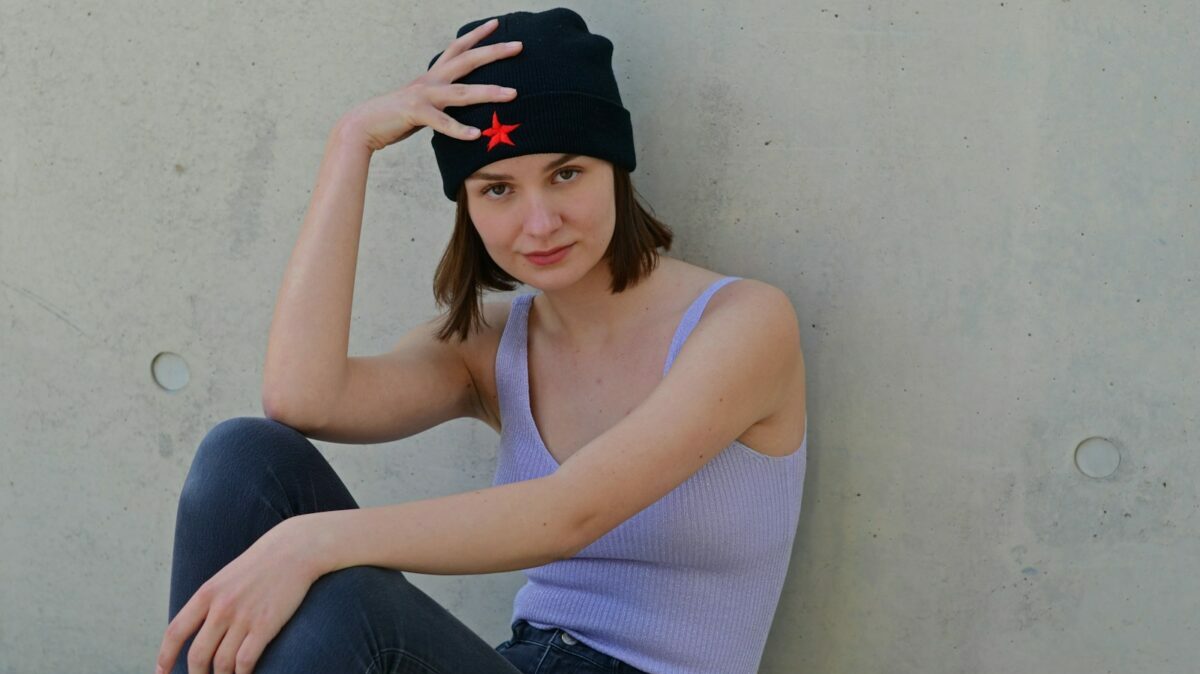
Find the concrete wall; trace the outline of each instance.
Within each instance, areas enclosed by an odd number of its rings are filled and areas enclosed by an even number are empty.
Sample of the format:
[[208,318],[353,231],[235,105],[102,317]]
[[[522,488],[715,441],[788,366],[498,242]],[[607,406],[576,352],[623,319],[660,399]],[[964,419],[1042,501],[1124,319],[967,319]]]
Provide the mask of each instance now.
[[[578,2],[570,5],[616,44],[615,67],[636,127],[638,189],[679,235],[675,255],[723,273],[759,278],[787,290],[799,310],[808,371],[810,455],[803,516],[787,586],[768,643],[763,672],[1189,672],[1198,657],[1197,505],[1200,156],[1200,9],[1186,0],[823,2],[765,0],[748,2]],[[411,81],[467,20],[524,7],[488,2],[244,3],[0,2],[0,672],[148,672],[165,626],[175,502],[196,444],[216,422],[258,413],[261,369],[275,294],[309,199],[326,132],[350,106]],[[436,310],[428,286],[452,222],[425,131],[375,157],[370,171],[350,353],[375,354]],[[364,507],[431,497],[488,485],[498,440],[484,425],[462,420],[400,442],[373,447],[318,443]],[[519,573],[459,577],[411,576],[492,644],[503,640]],[[1089,438],[1106,439],[1121,461],[1108,477],[1089,478],[1075,466],[1076,447]],[[181,356],[187,385],[170,393],[152,379],[152,360],[163,351]]]

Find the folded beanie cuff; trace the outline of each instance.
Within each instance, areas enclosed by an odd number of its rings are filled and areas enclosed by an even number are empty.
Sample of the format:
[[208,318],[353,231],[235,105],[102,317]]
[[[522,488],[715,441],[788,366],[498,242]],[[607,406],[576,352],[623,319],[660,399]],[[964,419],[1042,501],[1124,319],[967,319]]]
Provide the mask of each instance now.
[[443,190],[448,199],[456,202],[458,190],[467,177],[488,164],[511,157],[537,153],[578,154],[606,160],[633,173],[636,163],[630,114],[625,108],[605,98],[574,91],[544,92],[522,95],[520,89],[512,101],[445,108],[445,112],[457,121],[480,129],[483,133],[474,140],[463,140],[434,131],[431,141],[443,180]]

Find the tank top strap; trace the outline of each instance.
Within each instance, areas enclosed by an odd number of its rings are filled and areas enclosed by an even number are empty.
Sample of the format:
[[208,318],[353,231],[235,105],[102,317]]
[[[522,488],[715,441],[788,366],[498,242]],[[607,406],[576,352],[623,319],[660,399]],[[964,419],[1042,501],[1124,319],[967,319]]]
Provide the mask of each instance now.
[[721,288],[729,283],[742,278],[735,276],[727,276],[712,283],[689,307],[685,312],[676,331],[672,340],[662,374],[665,378],[678,352],[697,324],[711,297]]
[[527,334],[529,308],[535,293],[526,293],[513,296],[508,319],[502,332],[497,352],[495,367],[496,384],[498,393],[502,427],[506,429],[523,424],[525,406],[529,404],[526,398],[528,394],[528,383],[527,356],[528,338]]

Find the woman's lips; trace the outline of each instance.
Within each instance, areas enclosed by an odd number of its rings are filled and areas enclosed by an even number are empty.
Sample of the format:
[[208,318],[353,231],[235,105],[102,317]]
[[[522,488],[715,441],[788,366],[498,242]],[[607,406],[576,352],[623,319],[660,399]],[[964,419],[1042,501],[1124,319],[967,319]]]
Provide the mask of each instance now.
[[573,247],[573,243],[547,255],[535,255],[529,254],[525,256],[536,265],[543,266],[549,265],[557,262],[564,258],[569,251]]

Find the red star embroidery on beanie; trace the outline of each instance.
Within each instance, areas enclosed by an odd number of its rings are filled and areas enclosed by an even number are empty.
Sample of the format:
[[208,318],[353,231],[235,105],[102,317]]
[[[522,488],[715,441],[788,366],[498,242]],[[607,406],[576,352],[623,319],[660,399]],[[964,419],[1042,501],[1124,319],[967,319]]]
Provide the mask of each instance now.
[[509,137],[508,133],[518,128],[520,124],[505,125],[499,122],[496,112],[493,112],[492,128],[482,130],[482,134],[491,138],[487,148],[488,152],[500,143],[504,143],[516,146]]

